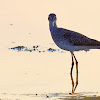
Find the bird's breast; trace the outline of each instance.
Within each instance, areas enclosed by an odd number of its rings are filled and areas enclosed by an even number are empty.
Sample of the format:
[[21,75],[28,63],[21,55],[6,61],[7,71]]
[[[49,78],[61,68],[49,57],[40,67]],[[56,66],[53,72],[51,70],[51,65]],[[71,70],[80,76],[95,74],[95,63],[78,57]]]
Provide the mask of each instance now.
[[62,36],[58,35],[52,35],[52,38],[56,45],[60,48],[64,50],[71,51],[72,48],[71,43],[70,45],[68,41],[63,39]]

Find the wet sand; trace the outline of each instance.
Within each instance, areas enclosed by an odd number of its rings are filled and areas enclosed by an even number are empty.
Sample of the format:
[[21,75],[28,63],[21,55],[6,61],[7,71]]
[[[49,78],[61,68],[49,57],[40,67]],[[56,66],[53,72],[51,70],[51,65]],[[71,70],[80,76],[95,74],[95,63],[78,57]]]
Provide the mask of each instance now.
[[11,93],[0,93],[0,100],[48,100],[46,99],[53,100],[100,100],[100,96],[97,95],[99,94],[95,95],[97,94],[93,95],[95,94],[90,95],[88,94],[87,96],[87,92],[85,95],[85,93],[83,94],[78,93],[76,94],[62,93],[47,93],[41,94],[43,93],[37,94],[39,93],[32,94],[30,93],[26,94],[28,93],[22,94],[24,93],[20,94],[16,93],[9,94]]
[[64,98],[60,98],[60,100],[100,100],[100,96],[96,97],[78,97],[80,98],[74,97],[69,97],[71,98],[68,97]]

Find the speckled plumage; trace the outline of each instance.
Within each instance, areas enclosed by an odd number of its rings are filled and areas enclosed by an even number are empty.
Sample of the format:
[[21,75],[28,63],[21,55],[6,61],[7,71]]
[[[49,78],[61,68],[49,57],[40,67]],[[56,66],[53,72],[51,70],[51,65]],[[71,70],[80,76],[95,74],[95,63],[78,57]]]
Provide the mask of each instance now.
[[[65,50],[69,51],[71,52],[72,60],[72,65],[70,75],[71,75],[72,85],[72,93],[74,93],[77,87],[78,83],[78,62],[73,52],[76,51],[83,50],[88,51],[90,49],[100,49],[100,42],[94,39],[91,39],[86,36],[81,34],[77,32],[72,31],[67,29],[62,28],[58,28],[56,24],[56,19],[57,21],[56,15],[52,13],[53,14],[50,14],[48,18],[49,22],[49,26],[52,38],[57,46],[62,49]],[[74,65],[74,59],[76,62],[76,83],[74,86],[74,80],[72,74],[73,69]]]
[[[57,46],[61,48],[62,49],[70,51],[70,52],[82,50],[95,49],[100,49],[100,42],[94,39],[91,39],[87,37],[86,36],[81,34],[77,32],[72,31],[67,29],[62,28],[58,28],[56,24],[56,16],[55,14],[51,14],[48,16],[55,19],[52,20],[54,21],[50,20],[49,21],[49,25],[52,37]],[[62,46],[63,44],[64,46],[64,47]],[[47,18],[49,19],[51,18]]]

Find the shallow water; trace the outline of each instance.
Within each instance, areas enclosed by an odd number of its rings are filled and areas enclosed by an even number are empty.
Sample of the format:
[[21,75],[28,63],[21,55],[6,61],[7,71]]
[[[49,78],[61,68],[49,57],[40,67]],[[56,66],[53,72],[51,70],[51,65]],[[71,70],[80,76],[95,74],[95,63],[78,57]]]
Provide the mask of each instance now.
[[13,100],[28,100],[26,99],[31,100],[47,100],[45,99],[54,100],[67,100],[65,99],[69,100],[72,99],[70,100],[79,99],[77,100],[81,99],[80,100],[84,98],[92,97],[96,98],[94,99],[96,100],[97,96],[98,98],[98,93],[94,93],[90,92],[92,93],[88,92],[90,93],[80,93],[76,94],[78,93],[73,94],[65,93],[50,93],[46,94],[48,93],[42,94],[30,94],[32,93],[28,94],[17,94],[11,93],[13,94],[9,93],[1,93],[0,96],[1,100],[10,100],[8,99]]
[[[71,81],[70,76],[71,60],[70,53],[60,50],[54,46],[55,50],[54,48],[55,51],[48,51],[48,48],[52,48],[52,45],[48,45],[48,46],[44,48],[41,44],[39,48],[38,46],[38,50],[32,50],[33,46],[29,48],[28,46],[27,49],[27,50],[21,49],[23,50],[15,49],[9,49],[14,47],[10,47],[6,49],[4,48],[1,49],[1,54],[0,58],[1,58],[0,64],[1,68],[0,73],[0,92],[1,90],[0,97],[1,99],[5,99],[18,100],[26,100],[24,99],[32,100],[30,99],[39,100],[43,100],[48,99],[52,100],[57,99],[55,100],[66,98],[71,98],[76,97],[75,98],[79,99],[83,98],[87,96],[91,97],[95,97],[99,96],[100,90],[99,91],[100,87],[99,82],[100,82],[99,77],[97,80],[98,73],[96,73],[94,69],[93,71],[92,69],[90,65],[89,64],[90,67],[83,66],[80,63],[83,63],[82,60],[79,61],[79,84],[76,90],[75,94],[72,95],[71,92]],[[83,59],[86,56],[88,56],[84,54],[88,54],[89,57],[94,51],[91,51],[87,53],[83,51],[84,52],[79,52],[83,55]],[[75,67],[73,72],[74,80],[75,78]],[[97,69],[96,71],[98,71],[99,66],[94,66],[98,68]],[[28,48],[33,51],[29,52]],[[88,63],[85,59],[84,62],[84,63]],[[90,63],[91,65],[95,63]],[[87,70],[83,72],[82,70]],[[89,70],[90,68],[91,68],[91,70]],[[42,52],[37,52],[40,51]],[[70,56],[70,60],[69,58]]]
[[[40,100],[49,99],[51,100],[76,96],[78,100],[82,96],[100,96],[100,77],[99,79],[100,73],[100,50],[91,50],[88,52],[82,51],[74,53],[79,63],[79,83],[74,95],[71,95],[71,88],[72,88],[70,76],[71,64],[71,54],[58,48],[54,43],[51,37],[49,29],[48,16],[52,12],[57,14],[57,26],[62,27],[77,31],[87,36],[95,39],[100,40],[100,13],[100,1],[90,1],[92,0],[84,1],[79,0],[75,1],[62,0],[64,1],[52,0],[49,1],[45,0],[28,0],[30,1],[24,0],[15,0],[17,1],[11,0],[2,0],[0,3],[0,100]],[[74,66],[73,75],[75,81],[76,71]]]

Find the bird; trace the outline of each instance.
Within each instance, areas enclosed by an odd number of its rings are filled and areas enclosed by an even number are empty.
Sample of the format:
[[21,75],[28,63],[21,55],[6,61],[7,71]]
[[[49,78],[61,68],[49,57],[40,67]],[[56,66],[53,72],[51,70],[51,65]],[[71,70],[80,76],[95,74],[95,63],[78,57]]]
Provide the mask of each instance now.
[[[72,83],[72,94],[74,93],[78,85],[78,62],[74,54],[74,51],[81,51],[79,50],[89,51],[91,49],[100,49],[100,41],[98,41],[94,39],[92,39],[78,32],[73,31],[68,29],[62,28],[57,27],[57,23],[56,25],[57,19],[56,14],[52,13],[50,15],[49,13],[48,19],[49,23],[49,27],[51,35],[52,38],[55,43],[58,47],[62,49],[70,52],[71,53],[72,61],[70,74]],[[76,67],[76,82],[75,84],[73,78],[72,74],[74,65],[74,61],[75,59]]]

